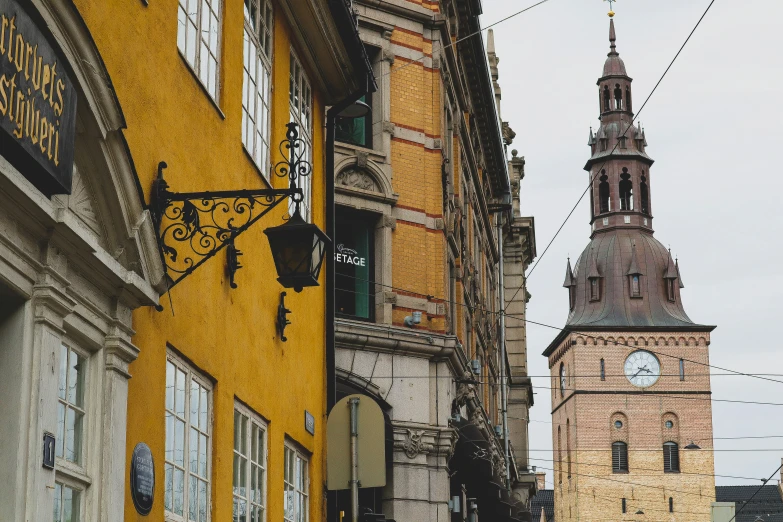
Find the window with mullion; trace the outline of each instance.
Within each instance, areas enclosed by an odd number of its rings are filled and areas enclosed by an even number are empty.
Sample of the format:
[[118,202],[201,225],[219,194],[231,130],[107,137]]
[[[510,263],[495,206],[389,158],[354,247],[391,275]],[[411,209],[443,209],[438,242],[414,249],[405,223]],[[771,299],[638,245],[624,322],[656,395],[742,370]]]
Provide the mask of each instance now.
[[60,458],[78,465],[82,466],[83,431],[85,412],[84,395],[86,367],[86,358],[66,344],[61,344],[58,396],[58,430],[56,444],[56,457]]
[[[290,111],[290,121],[298,124],[299,137],[302,141],[302,149],[291,151],[297,158],[312,164],[312,93],[309,81],[301,63],[292,49],[290,55],[289,99]],[[312,172],[306,176],[298,176],[297,181],[297,186],[302,189],[304,197],[301,206],[302,217],[307,221],[311,221],[311,202]],[[294,203],[289,201],[289,210],[292,214],[294,210]]]
[[308,459],[294,448],[286,444],[284,448],[284,522],[307,522],[309,517],[309,501],[308,492],[309,486]]
[[53,513],[53,522],[77,522],[81,521],[81,491],[59,482],[55,482],[54,492]]
[[261,522],[265,520],[266,490],[266,462],[267,456],[266,425],[258,416],[242,405],[236,404],[234,415],[234,466],[233,485],[233,522]]
[[211,390],[205,381],[196,376],[189,367],[170,356],[166,364],[166,435],[164,491],[164,506],[168,520],[206,522],[210,521],[209,496],[210,492],[211,416]]
[[179,50],[210,95],[214,100],[218,100],[218,65],[221,16],[221,9],[220,0],[178,0],[178,25],[177,44]]
[[242,143],[262,173],[266,174],[269,161],[270,121],[272,30],[272,6],[268,0],[245,0],[244,12],[245,16],[243,49],[244,57],[243,63],[242,132]]

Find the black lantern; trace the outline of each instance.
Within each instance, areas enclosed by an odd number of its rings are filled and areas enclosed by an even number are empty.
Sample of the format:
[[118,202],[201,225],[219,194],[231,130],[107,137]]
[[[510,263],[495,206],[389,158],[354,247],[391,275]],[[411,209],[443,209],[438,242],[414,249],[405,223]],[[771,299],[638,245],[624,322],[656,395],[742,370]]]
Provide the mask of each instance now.
[[326,245],[329,239],[316,225],[305,222],[301,215],[297,204],[294,213],[286,223],[279,226],[267,228],[264,232],[268,237],[280,284],[286,288],[292,288],[297,292],[301,292],[303,287],[318,286],[318,279],[326,251]]

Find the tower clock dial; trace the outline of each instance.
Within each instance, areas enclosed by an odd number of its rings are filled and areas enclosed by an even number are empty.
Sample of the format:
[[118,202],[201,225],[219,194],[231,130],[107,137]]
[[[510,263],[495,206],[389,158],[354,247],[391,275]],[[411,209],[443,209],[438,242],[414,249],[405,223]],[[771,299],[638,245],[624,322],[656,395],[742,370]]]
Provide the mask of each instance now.
[[656,356],[649,352],[642,350],[632,352],[625,361],[624,370],[625,374],[629,381],[635,386],[643,388],[648,387],[656,383],[660,376],[661,372],[660,363]]

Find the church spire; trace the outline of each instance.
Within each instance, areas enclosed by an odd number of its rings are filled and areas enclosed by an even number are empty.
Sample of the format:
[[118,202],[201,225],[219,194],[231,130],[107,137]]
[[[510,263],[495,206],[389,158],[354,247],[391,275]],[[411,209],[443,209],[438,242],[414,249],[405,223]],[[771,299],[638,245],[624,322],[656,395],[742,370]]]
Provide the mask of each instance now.
[[619,56],[616,50],[616,35],[614,23],[613,19],[610,19],[610,32],[609,36],[610,46],[610,52],[607,56]]

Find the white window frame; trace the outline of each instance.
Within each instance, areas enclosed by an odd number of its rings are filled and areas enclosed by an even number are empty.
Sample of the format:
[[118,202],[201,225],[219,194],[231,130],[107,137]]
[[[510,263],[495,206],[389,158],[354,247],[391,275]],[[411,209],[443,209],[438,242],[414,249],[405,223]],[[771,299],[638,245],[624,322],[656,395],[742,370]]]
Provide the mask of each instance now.
[[[187,522],[194,519],[189,518],[190,497],[190,489],[189,485],[191,476],[195,476],[199,482],[206,482],[206,522],[211,521],[211,489],[213,422],[213,388],[212,383],[194,368],[170,350],[167,350],[166,369],[166,383],[168,387],[168,363],[173,364],[177,376],[177,369],[185,373],[184,418],[178,415],[176,410],[177,404],[173,404],[174,411],[168,407],[168,388],[166,391],[165,416],[166,428],[166,444],[164,452],[164,509],[166,521]],[[165,491],[168,485],[168,475],[167,471],[170,466],[184,471],[183,488],[183,514],[179,515],[173,512],[173,495],[172,498],[172,511],[166,505]],[[173,461],[167,458],[168,446],[168,421],[169,415],[174,415],[172,426],[177,419],[185,421],[183,448],[183,465],[176,464],[176,454]],[[207,440],[206,447],[206,471],[203,475],[191,469],[189,454],[190,446],[191,429],[197,429],[199,437],[205,434]],[[206,420],[206,432],[202,430],[200,416],[199,427],[193,427],[191,416],[191,387],[194,382],[206,390],[207,410],[204,416]],[[176,388],[172,392],[174,401],[176,401]],[[175,435],[176,431],[172,436],[172,442]]]
[[[67,339],[63,339],[60,344],[60,350],[66,348],[66,357],[75,352],[84,362],[80,375],[82,379],[82,406],[69,402],[67,389],[68,369],[66,365],[66,395],[65,399],[59,397],[60,372],[64,362],[60,353],[58,373],[58,394],[57,398],[58,420],[58,431],[55,435],[55,455],[62,443],[63,456],[56,456],[57,469],[70,470],[78,474],[85,474],[86,466],[85,443],[88,427],[88,379],[90,355],[74,343]],[[65,406],[65,421],[69,408],[82,413],[82,426],[78,450],[79,461],[69,460],[65,455],[65,446],[67,438],[63,433],[61,437],[59,426],[59,411],[60,405]]]
[[257,27],[253,27],[253,19],[248,10],[246,1],[244,5],[243,58],[242,123],[242,143],[246,151],[265,178],[270,162],[270,141],[273,49],[273,32],[274,14],[271,0],[251,0],[255,13],[255,20]]
[[[284,518],[284,522],[308,522],[309,518],[309,491],[310,483],[309,456],[300,450],[293,442],[286,440],[284,444]],[[298,484],[294,482],[296,479],[296,463],[300,460],[305,464],[304,469],[306,475],[303,480],[303,488]],[[285,508],[289,491],[293,492],[294,496],[293,502],[294,510],[290,517]],[[294,477],[287,475],[290,468],[290,458],[294,458]],[[299,510],[299,501],[300,495],[303,499],[304,513]]]
[[177,46],[181,55],[212,99],[217,103],[219,99],[220,85],[220,62],[222,27],[222,0],[179,0],[177,12]]
[[[298,123],[299,138],[303,141],[305,149],[301,159],[308,162],[312,165],[313,157],[313,99],[311,85],[302,64],[293,48],[290,48],[289,95],[289,108],[290,122]],[[312,218],[312,169],[308,176],[298,176],[296,185],[303,190],[304,198],[301,205],[302,216],[304,220],[310,222]],[[289,212],[293,214],[294,204],[289,201]]]
[[56,497],[58,485],[60,488],[60,494],[62,497],[64,488],[68,488],[76,492],[79,496],[77,503],[78,505],[78,512],[75,518],[71,512],[71,522],[80,522],[86,519],[84,515],[86,490],[79,485],[77,485],[71,480],[58,476],[55,482],[55,487],[53,491],[53,503],[52,520],[55,522],[64,522],[65,518],[63,516],[64,504],[60,501],[59,508],[59,513],[56,514],[61,518],[55,518],[55,511],[58,506],[57,504],[59,499]]
[[[267,517],[267,503],[268,467],[267,463],[268,455],[268,424],[255,412],[240,402],[235,401],[234,411],[236,416],[238,414],[246,418],[248,427],[245,434],[246,454],[239,453],[236,447],[237,435],[235,421],[234,428],[234,465],[236,465],[238,457],[245,459],[245,470],[246,484],[251,484],[251,475],[254,467],[259,468],[262,478],[261,503],[253,502],[249,494],[239,495],[233,489],[233,478],[232,482],[232,500],[244,500],[251,508],[257,506],[261,508],[262,513],[260,521],[265,521]],[[263,451],[258,462],[253,462],[251,453],[252,443],[252,429],[255,425],[263,434]],[[250,522],[249,514],[242,522]],[[237,477],[237,470],[234,469],[233,477]],[[246,485],[245,491],[249,491],[249,486]]]

